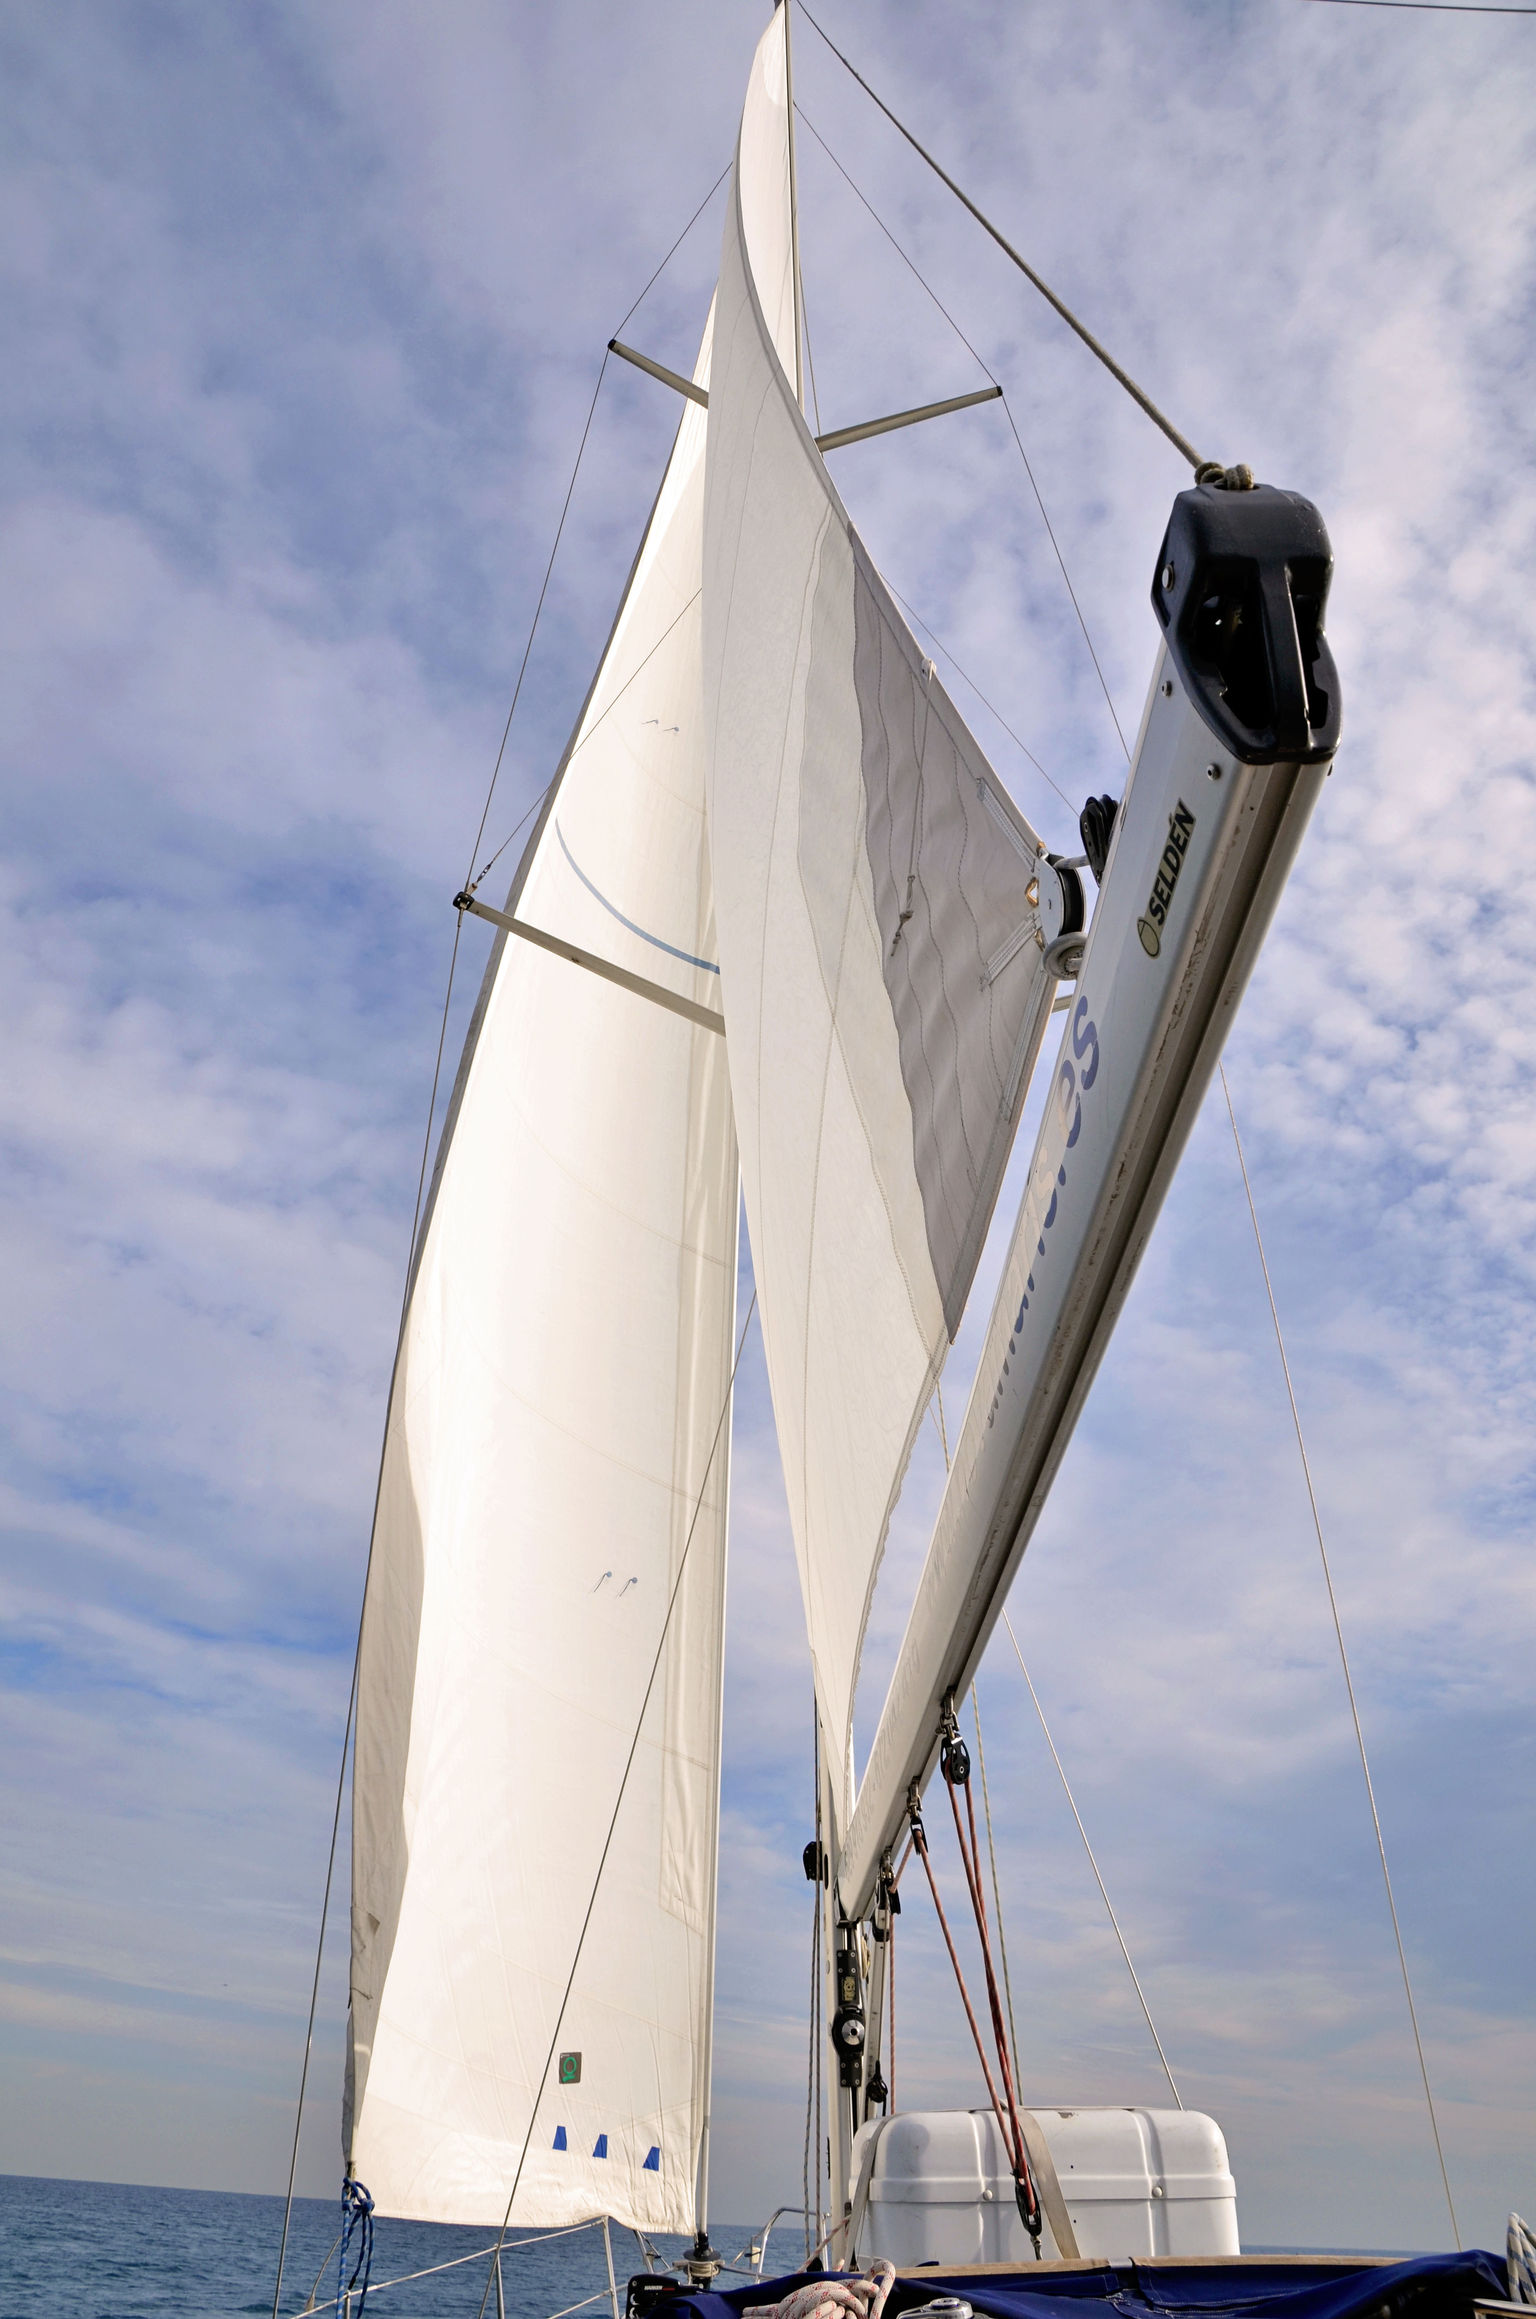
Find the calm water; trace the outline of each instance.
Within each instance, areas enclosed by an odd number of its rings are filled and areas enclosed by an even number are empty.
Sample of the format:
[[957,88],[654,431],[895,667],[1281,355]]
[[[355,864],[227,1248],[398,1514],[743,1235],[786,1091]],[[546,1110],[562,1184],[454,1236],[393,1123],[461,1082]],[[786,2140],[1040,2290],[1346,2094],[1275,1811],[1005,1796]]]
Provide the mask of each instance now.
[[[0,2176],[0,2319],[255,2319],[270,2312],[282,2213],[281,2198]],[[487,2264],[476,2260],[379,2293],[380,2283],[486,2248],[495,2232],[382,2220],[377,2225],[369,2310],[382,2319],[475,2319],[486,2284]],[[514,2251],[510,2233],[502,2267],[509,2319],[545,2319],[592,2295],[591,2319],[608,2319],[606,2264],[601,2230],[588,2230]],[[339,2208],[331,2202],[295,2200],[281,2306],[285,2315],[302,2309],[339,2228]],[[631,2235],[614,2230],[613,2253],[621,2300],[628,2275],[643,2267]],[[711,2236],[729,2258],[745,2243],[749,2233],[723,2224]],[[337,2269],[332,2255],[321,2287],[334,2297]],[[683,2242],[658,2241],[670,2259]],[[796,2248],[785,2238],[785,2263],[793,2263]]]

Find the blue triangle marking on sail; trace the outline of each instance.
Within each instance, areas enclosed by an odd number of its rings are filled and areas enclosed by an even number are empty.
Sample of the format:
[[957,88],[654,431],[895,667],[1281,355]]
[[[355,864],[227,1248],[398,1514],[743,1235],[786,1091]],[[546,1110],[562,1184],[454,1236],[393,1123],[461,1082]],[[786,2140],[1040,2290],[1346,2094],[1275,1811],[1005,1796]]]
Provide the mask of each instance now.
[[600,2133],[596,2141],[593,2152],[594,2158],[607,2159],[608,2155],[608,2137],[606,2133]]
[[660,2151],[659,2146],[652,2145],[643,2163],[643,2170],[660,2171]]
[[558,2151],[564,2150],[568,2147],[565,2125],[556,2125],[552,2147]]

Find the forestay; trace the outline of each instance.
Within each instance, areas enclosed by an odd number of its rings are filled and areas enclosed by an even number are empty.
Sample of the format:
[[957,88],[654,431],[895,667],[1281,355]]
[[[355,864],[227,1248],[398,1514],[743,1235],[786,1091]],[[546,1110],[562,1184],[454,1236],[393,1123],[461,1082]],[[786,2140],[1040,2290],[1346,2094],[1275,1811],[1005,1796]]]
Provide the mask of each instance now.
[[[355,1802],[348,2157],[384,2213],[482,2225],[514,2223],[556,2225],[602,2212],[643,2229],[688,2229],[708,2082],[737,1168],[722,1038],[633,993],[505,935],[494,949],[462,1064],[420,1247],[392,1393],[362,1637]],[[688,403],[657,506],[592,693],[507,905],[523,918],[713,1010],[719,991],[704,814],[698,607],[705,417]],[[659,1645],[662,1657],[627,1784],[624,1772]],[[597,1888],[564,2020],[558,2009]],[[708,332],[695,375],[708,383]]]
[[766,30],[751,73],[726,224],[717,308],[705,505],[703,672],[709,734],[710,830],[731,1080],[768,1367],[824,1731],[835,1765],[848,1760],[853,1688],[871,1587],[910,1449],[965,1302],[1051,1002],[1034,915],[1036,844],[906,627],[849,522],[797,403],[784,12]]

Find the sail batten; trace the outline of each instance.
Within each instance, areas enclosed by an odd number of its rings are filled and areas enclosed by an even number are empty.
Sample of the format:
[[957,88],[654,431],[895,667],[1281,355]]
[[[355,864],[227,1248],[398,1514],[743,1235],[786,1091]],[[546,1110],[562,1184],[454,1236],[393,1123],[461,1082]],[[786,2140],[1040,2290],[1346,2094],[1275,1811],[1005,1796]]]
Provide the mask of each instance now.
[[[728,1080],[718,1029],[674,1010],[713,1014],[719,990],[704,804],[699,628],[704,413],[690,404],[604,657],[507,904],[542,942],[497,936],[460,1072],[417,1254],[391,1402],[361,1650],[355,1802],[348,2160],[384,2213],[491,2226],[514,2223],[555,2226],[603,2211],[643,2229],[689,2229],[708,2092],[737,1180]],[[557,952],[562,944],[603,966],[594,974]],[[708,330],[695,376],[708,382]]]
[[[875,1573],[915,1436],[966,1299],[1050,1006],[1031,877],[1039,848],[913,637],[848,518],[795,397],[790,135],[782,11],[765,32],[751,74],[724,234],[709,408],[702,633],[711,845],[727,1048],[767,1360],[828,1759],[847,1761],[857,1666]],[[846,1816],[851,1780],[835,1800]]]

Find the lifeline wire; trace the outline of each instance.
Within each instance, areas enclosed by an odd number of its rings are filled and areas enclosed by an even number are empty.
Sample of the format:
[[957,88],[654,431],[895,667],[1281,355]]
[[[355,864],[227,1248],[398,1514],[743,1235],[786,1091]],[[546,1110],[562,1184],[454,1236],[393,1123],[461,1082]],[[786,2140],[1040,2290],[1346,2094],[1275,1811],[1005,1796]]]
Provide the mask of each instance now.
[[[803,110],[796,106],[802,120],[826,155],[991,384],[996,387],[1016,445],[1122,749],[1129,761],[1129,752],[1109,688],[1057,538],[1007,396],[999,380],[913,260]],[[980,691],[942,644],[946,657],[1046,781],[1070,805],[1059,785]],[[940,641],[919,621],[936,645]],[[910,614],[913,609],[898,597]]]
[[[376,2296],[390,2289],[482,2259],[496,2250],[488,2247],[370,2285],[370,2296]],[[600,2222],[594,2220],[510,2241],[508,2251],[517,2252],[523,2247],[597,2228]],[[312,2315],[331,2306],[314,2303],[312,2290],[311,2300],[294,2319],[312,2319]],[[336,2250],[334,2245],[326,2257],[327,2264]]]
[[1434,2143],[1456,2246],[1462,2245],[1434,2103],[1366,1749],[1321,1520],[1259,1222],[1224,1065],[1218,1066],[1260,1261],[1306,1485],[1370,1811]]
[[[495,2249],[497,2255],[504,2244],[543,2089],[556,2048],[617,1824],[663,1654],[672,1616],[681,1587],[711,1471],[730,1409],[735,1379],[758,1296],[755,1286],[741,1333],[706,1464],[662,1624],[661,1631],[613,1809],[534,2100]],[[476,2317],[483,2319],[493,2274],[489,2274]]]
[[1002,1616],[1075,1821],[1125,1963],[1177,2106],[1182,2110],[1184,2106],[1127,1947],[1071,1789],[1005,1607]]
[[955,196],[1195,470],[1198,479],[1203,469],[1217,465],[1206,461],[1103,346],[891,110],[816,21],[802,0],[801,12],[833,54],[896,129]]

